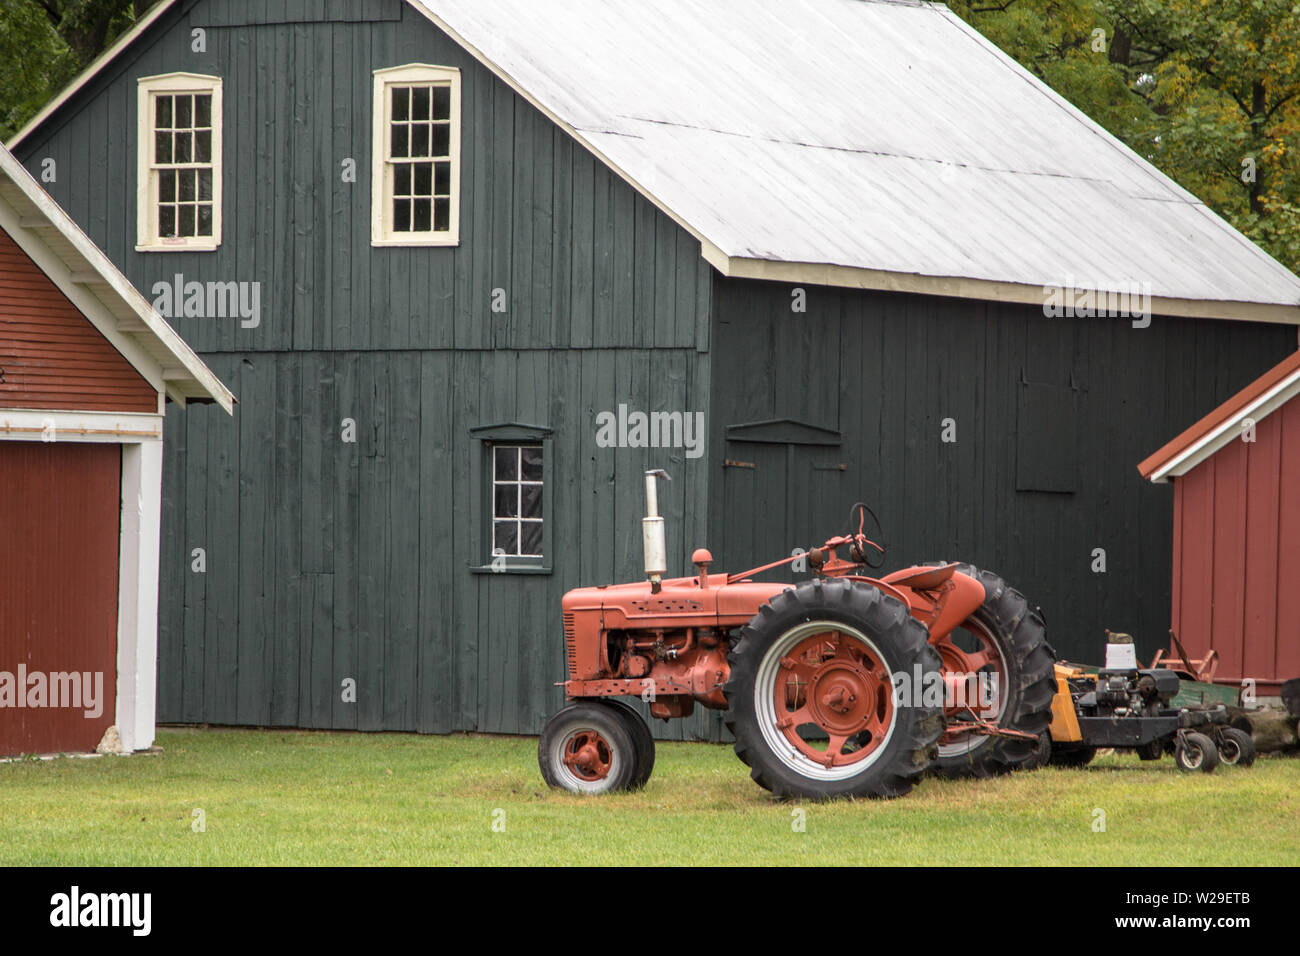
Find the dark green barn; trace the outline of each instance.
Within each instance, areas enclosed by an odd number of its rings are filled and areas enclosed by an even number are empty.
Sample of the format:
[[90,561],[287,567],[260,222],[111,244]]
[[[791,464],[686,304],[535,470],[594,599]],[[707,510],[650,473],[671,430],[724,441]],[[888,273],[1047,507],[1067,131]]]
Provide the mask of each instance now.
[[[234,419],[200,407],[167,422],[158,707],[160,721],[424,731],[536,732],[559,703],[564,664],[558,600],[566,588],[639,577],[643,469],[663,466],[674,480],[660,489],[676,573],[695,546],[710,546],[720,570],[761,564],[841,531],[850,504],[864,499],[882,516],[892,564],[958,558],[998,571],[1042,606],[1062,656],[1095,659],[1103,626],[1135,633],[1144,658],[1161,645],[1168,625],[1171,522],[1168,491],[1141,481],[1137,461],[1296,348],[1300,281],[938,5],[892,0],[167,0],[13,140],[14,152],[240,399]],[[718,715],[704,712],[667,732],[719,736]],[[632,415],[660,415],[640,434]]]

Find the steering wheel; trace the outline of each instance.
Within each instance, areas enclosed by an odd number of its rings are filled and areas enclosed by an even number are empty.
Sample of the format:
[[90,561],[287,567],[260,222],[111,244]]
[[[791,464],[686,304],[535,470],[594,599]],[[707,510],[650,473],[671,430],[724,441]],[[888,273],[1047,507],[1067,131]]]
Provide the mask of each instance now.
[[[886,548],[865,534],[865,516],[870,515],[873,520],[876,537],[883,537],[883,530],[877,514],[863,502],[856,502],[850,509],[848,535],[854,539],[850,547],[850,558],[855,563],[873,570],[883,567]],[[879,554],[879,563],[873,563],[868,556],[867,546]]]

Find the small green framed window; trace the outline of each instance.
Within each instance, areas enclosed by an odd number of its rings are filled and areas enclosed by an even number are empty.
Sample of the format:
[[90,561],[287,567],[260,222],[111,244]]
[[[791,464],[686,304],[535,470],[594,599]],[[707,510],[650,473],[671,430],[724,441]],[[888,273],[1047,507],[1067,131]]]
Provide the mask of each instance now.
[[480,515],[475,551],[477,563],[470,568],[477,573],[549,573],[551,569],[551,471],[553,463],[550,428],[514,423],[475,427],[469,431],[478,446],[479,472],[476,487],[475,513]]

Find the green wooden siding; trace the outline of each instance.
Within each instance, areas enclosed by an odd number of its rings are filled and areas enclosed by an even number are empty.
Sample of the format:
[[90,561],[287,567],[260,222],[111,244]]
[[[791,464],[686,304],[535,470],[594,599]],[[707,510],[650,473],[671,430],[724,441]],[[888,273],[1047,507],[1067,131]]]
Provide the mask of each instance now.
[[[791,313],[791,286],[723,279],[715,284],[714,364],[710,424],[715,457],[745,458],[751,452],[723,438],[728,424],[787,417],[843,433],[841,447],[796,449],[796,478],[820,483],[791,491],[783,486],[782,458],[768,456],[766,475],[729,469],[712,485],[710,528],[720,569],[774,559],[842,530],[850,503],[864,499],[882,519],[890,569],[925,560],[965,560],[997,572],[1046,611],[1050,641],[1064,657],[1097,660],[1104,628],[1134,633],[1144,660],[1168,641],[1172,515],[1171,485],[1154,486],[1139,477],[1135,464],[1295,349],[1295,328],[1239,322],[1154,318],[1149,329],[1133,329],[1126,319],[1049,319],[1030,306],[808,287],[807,314]],[[767,520],[771,501],[726,492],[744,482],[766,488],[765,499],[799,495],[810,501],[779,540],[754,529]],[[1071,470],[1073,493],[1017,490],[1026,475],[1046,475],[1056,481]],[[816,470],[818,456],[847,464],[844,473]],[[957,442],[941,442],[942,419],[955,418]],[[1106,549],[1106,573],[1091,571],[1093,548]],[[755,539],[775,554],[749,554]]]
[[[708,358],[692,350],[587,350],[208,354],[210,366],[242,398],[234,420],[207,406],[168,416],[159,652],[159,720],[380,730],[535,732],[563,700],[554,682],[565,678],[559,599],[567,588],[639,578],[644,469],[665,466],[675,479],[660,492],[674,572],[687,573],[690,550],[704,541],[705,514],[699,493],[708,486],[708,458],[686,459],[682,450],[598,448],[594,415],[619,400],[643,399],[651,410],[701,407],[708,390]],[[487,480],[470,428],[514,419],[553,427],[546,478],[551,484],[551,575],[475,574],[487,557],[473,553],[480,518],[470,504],[474,483]],[[667,728],[674,736],[717,734],[718,717],[708,714]],[[342,442],[340,422],[355,417],[358,442]],[[357,680],[357,703],[342,702],[341,681]],[[206,572],[193,571],[191,553],[200,546],[206,553]]]

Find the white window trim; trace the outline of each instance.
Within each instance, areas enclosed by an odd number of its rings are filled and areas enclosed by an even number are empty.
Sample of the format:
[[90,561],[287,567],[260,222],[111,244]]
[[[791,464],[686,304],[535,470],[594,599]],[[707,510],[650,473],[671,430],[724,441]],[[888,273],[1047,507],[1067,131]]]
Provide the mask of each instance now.
[[[178,72],[139,78],[137,94],[137,252],[214,251],[221,245],[223,142],[222,78],[214,76]],[[184,92],[210,94],[212,98],[213,233],[211,237],[191,237],[175,239],[164,239],[158,236],[157,204],[151,200],[154,194],[151,157],[153,144],[153,119],[152,96],[157,93],[180,93]]]
[[[423,64],[407,64],[374,71],[371,185],[372,189],[371,210],[372,246],[459,246],[460,179],[461,169],[461,115],[460,72],[458,68]],[[451,160],[449,230],[437,233],[395,233],[389,223],[392,191],[392,168],[388,161],[389,124],[391,108],[388,86],[412,82],[446,83],[451,88],[450,105],[449,153]]]

